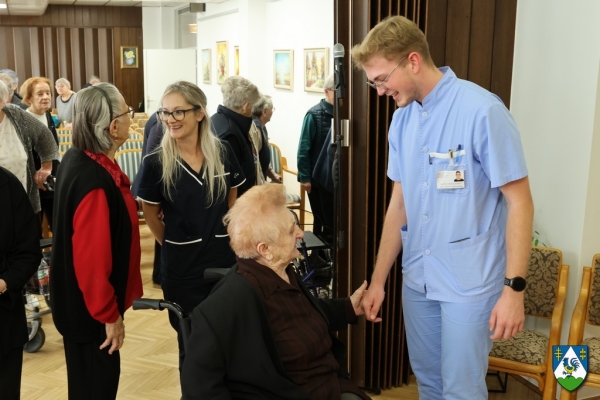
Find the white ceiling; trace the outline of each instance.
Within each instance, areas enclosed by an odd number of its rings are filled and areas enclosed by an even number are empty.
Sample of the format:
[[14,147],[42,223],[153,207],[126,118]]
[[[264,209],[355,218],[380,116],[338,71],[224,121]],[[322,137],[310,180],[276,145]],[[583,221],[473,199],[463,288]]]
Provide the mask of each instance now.
[[183,2],[178,0],[84,0],[0,0],[0,7],[5,3],[7,8],[0,8],[0,15],[44,15],[47,5],[52,4],[83,6],[125,6],[148,7],[178,7],[189,4],[191,2],[214,3],[222,3],[228,0],[192,0]]

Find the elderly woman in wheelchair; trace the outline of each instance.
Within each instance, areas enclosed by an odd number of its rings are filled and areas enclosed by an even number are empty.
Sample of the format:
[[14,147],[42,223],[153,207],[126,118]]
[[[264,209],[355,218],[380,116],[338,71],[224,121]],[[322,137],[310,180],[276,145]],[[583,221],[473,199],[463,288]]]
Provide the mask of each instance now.
[[291,261],[299,255],[296,243],[303,235],[292,214],[285,206],[285,190],[282,185],[269,184],[253,187],[237,200],[224,219],[227,225],[231,245],[237,256],[237,265],[229,271],[214,289],[210,296],[192,312],[192,332],[187,343],[187,354],[183,367],[181,384],[184,399],[343,399],[370,399],[350,379],[344,368],[345,348],[332,331],[346,329],[348,323],[354,323],[362,312],[360,304],[366,288],[366,281],[347,299],[319,299],[312,296],[295,273]]

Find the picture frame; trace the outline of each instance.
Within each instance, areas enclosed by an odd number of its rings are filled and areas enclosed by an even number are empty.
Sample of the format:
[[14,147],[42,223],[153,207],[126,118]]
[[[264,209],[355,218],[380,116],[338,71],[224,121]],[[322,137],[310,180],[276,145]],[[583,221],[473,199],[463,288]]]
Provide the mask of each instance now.
[[274,67],[273,71],[274,87],[282,89],[293,90],[293,77],[294,73],[293,50],[274,50]]
[[212,77],[211,70],[211,49],[202,49],[201,54],[202,77],[202,82],[205,83],[210,84],[212,80],[211,77]]
[[329,49],[326,47],[322,48],[304,48],[304,90],[308,92],[317,92],[322,93],[324,89],[324,82],[329,74]]
[[239,77],[240,73],[239,54],[239,46],[234,46],[234,74]]
[[221,84],[227,79],[229,75],[228,66],[228,41],[220,41],[216,42],[217,48],[216,57],[217,79],[217,83]]
[[139,68],[138,51],[138,46],[120,46],[120,60],[122,69],[127,68]]

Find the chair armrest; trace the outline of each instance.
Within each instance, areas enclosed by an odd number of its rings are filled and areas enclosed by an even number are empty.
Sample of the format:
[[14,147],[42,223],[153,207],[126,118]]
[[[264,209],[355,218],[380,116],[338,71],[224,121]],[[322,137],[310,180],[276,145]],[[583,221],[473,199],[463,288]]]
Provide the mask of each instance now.
[[561,334],[564,311],[568,281],[569,265],[562,265],[561,267],[556,299],[555,306],[552,314],[549,343],[550,346],[559,344],[561,339]]
[[568,340],[568,345],[579,345],[582,343],[587,311],[588,305],[589,292],[590,288],[592,271],[590,267],[584,267],[583,270],[581,287],[579,296],[572,315]]

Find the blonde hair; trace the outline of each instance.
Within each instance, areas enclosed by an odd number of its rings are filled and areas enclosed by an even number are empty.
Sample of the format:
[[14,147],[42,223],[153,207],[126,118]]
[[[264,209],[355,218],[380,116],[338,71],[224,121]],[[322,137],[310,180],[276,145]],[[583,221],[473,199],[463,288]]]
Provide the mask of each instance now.
[[[204,111],[204,117],[198,124],[199,145],[204,157],[204,169],[208,186],[207,195],[208,207],[227,198],[227,186],[225,178],[224,160],[226,156],[224,146],[211,129],[212,125],[206,108],[207,102],[206,96],[200,88],[191,82],[179,81],[168,86],[163,94],[161,101],[169,94],[178,93],[191,105],[195,106]],[[180,152],[176,142],[170,135],[167,124],[163,124],[165,133],[161,141],[161,147],[157,149],[162,165],[162,181],[168,197],[172,199],[175,186],[182,172]],[[191,111],[196,113],[201,110]]]
[[266,184],[252,187],[239,198],[224,217],[223,221],[227,228],[230,239],[230,245],[239,258],[258,258],[257,244],[262,242],[271,245],[275,245],[279,242],[282,235],[289,228],[288,221],[282,217],[282,212],[290,212],[286,206],[286,193],[283,185],[266,183]]
[[392,60],[399,59],[412,52],[416,52],[420,54],[424,63],[433,66],[434,64],[429,51],[429,47],[426,38],[424,34],[414,22],[402,16],[390,16],[381,21],[368,33],[363,42],[354,46],[351,51],[351,55],[356,68],[361,68],[370,61],[373,56],[381,56],[388,60]]

